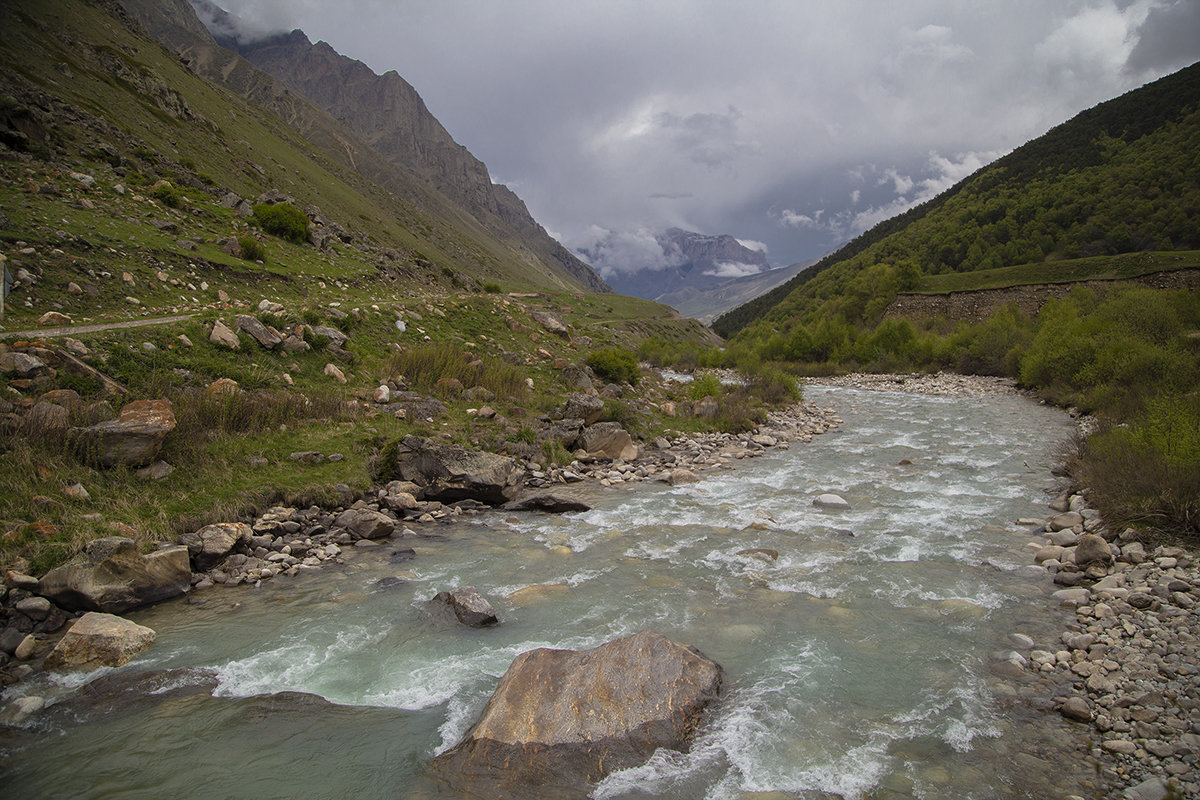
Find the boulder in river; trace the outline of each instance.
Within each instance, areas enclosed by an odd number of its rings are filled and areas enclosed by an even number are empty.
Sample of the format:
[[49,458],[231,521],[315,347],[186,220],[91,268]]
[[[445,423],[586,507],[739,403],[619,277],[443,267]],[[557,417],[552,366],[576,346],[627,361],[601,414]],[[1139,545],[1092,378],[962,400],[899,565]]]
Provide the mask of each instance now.
[[491,505],[499,505],[510,500],[525,473],[513,458],[466,448],[408,434],[396,444],[395,473],[401,479],[422,487],[424,499],[448,503],[470,498]]
[[64,564],[50,570],[39,580],[37,592],[61,607],[70,610],[83,610],[121,613],[132,608],[161,601],[184,593],[190,585],[191,573],[188,548],[184,546],[169,546],[144,555],[139,553],[135,541],[121,537],[106,537],[90,542],[87,548],[88,561]]
[[434,760],[436,776],[464,796],[496,798],[585,797],[591,786],[612,772],[644,764],[658,748],[686,751],[693,739],[705,708],[718,698],[723,676],[722,668],[695,649],[651,631],[645,631],[584,651],[541,648],[521,654],[513,661],[475,725],[456,746]]
[[152,644],[155,638],[155,631],[113,614],[89,612],[76,621],[45,659],[45,667],[50,670],[91,669],[123,665]]
[[498,624],[499,619],[491,604],[480,594],[474,586],[467,586],[455,590],[439,592],[431,602],[436,606],[446,606],[452,611],[459,622],[470,627],[485,627]]
[[506,510],[513,511],[543,511],[551,513],[558,513],[581,512],[590,510],[590,506],[580,501],[549,493],[539,493],[508,502],[502,507]]
[[836,494],[828,493],[823,493],[813,500],[813,505],[817,507],[834,510],[848,510],[852,507],[845,499]]

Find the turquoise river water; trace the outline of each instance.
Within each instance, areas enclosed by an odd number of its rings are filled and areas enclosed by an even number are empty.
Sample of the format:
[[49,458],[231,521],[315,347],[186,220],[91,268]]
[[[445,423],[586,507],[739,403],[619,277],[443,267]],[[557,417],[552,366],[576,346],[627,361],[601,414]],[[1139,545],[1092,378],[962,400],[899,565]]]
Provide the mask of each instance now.
[[[592,511],[566,515],[488,513],[436,528],[437,537],[409,540],[417,559],[393,565],[386,546],[351,554],[347,564],[251,587],[219,588],[129,614],[158,632],[157,642],[124,671],[208,667],[220,681],[214,695],[169,696],[69,719],[46,715],[30,729],[0,740],[0,776],[9,797],[152,798],[436,798],[426,779],[429,761],[465,733],[515,655],[536,647],[586,648],[649,628],[696,647],[725,667],[726,689],[688,754],[660,751],[646,766],[613,775],[595,789],[593,797],[727,800],[805,798],[976,798],[1053,796],[1072,785],[1072,773],[1045,753],[1046,720],[1015,698],[1020,687],[988,669],[1011,631],[1049,637],[1062,613],[1047,607],[1050,577],[1030,568],[1029,534],[1014,524],[1018,518],[1045,515],[1051,453],[1072,427],[1066,414],[1015,396],[962,399],[809,387],[806,399],[836,408],[846,424],[812,441],[709,473],[693,485],[638,484],[585,490]],[[496,605],[503,624],[483,631],[458,627],[428,614],[424,604],[439,590],[472,583]],[[15,692],[65,696],[89,676],[32,681]],[[821,511],[811,499],[835,491],[852,504],[850,511]],[[375,583],[388,575],[407,580],[384,590]],[[757,548],[776,550],[778,559],[739,552]]]

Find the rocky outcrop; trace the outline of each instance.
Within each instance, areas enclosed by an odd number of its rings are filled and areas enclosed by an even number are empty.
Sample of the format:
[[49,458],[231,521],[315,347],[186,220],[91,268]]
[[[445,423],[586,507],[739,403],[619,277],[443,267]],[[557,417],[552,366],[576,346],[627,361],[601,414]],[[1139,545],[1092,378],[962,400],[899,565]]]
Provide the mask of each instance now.
[[165,438],[177,425],[170,402],[163,399],[137,401],[126,404],[119,413],[117,419],[102,422],[87,428],[74,428],[69,431],[71,439],[83,458],[104,467],[123,466],[140,467],[151,463],[157,457]]
[[395,477],[413,483],[422,488],[424,499],[447,503],[470,499],[493,505],[499,505],[508,501],[519,484],[523,471],[516,461],[508,457],[440,443],[433,440],[410,435],[405,437],[396,445]]
[[585,797],[590,786],[612,772],[642,764],[659,748],[686,751],[695,734],[705,708],[718,698],[723,676],[721,667],[690,646],[678,644],[655,632],[646,631],[584,651],[537,649],[518,656],[501,680],[481,716],[459,744],[434,760],[435,773],[458,793],[488,798]]
[[89,612],[76,621],[47,656],[44,663],[45,668],[51,670],[91,670],[96,668],[121,666],[152,644],[156,636],[153,630],[112,614]]
[[108,537],[92,541],[87,548],[88,561],[68,563],[51,569],[39,580],[37,592],[65,609],[99,611],[118,614],[136,607],[161,601],[185,593],[190,583],[191,573],[188,548],[184,546],[170,546],[145,555],[140,554],[133,540],[121,537]]
[[211,569],[219,564],[239,546],[248,541],[253,532],[249,526],[243,523],[216,523],[208,525],[194,532],[182,534],[179,538],[179,543],[187,547],[189,555],[197,571],[202,572]]

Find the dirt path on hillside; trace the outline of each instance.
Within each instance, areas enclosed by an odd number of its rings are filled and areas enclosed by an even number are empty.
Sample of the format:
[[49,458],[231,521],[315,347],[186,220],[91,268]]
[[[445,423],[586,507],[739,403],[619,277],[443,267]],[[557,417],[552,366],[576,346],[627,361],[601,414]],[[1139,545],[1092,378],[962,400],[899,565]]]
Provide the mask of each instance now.
[[0,339],[17,337],[30,338],[48,338],[106,331],[107,330],[132,328],[185,321],[192,318],[195,314],[185,314],[165,317],[151,318],[99,324],[43,328],[12,331],[0,331]]

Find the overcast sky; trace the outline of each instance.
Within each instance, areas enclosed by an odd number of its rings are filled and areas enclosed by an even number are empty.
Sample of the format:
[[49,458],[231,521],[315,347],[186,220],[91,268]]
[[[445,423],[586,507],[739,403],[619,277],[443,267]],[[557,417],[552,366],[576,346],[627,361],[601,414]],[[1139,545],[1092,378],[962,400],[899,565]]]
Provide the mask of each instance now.
[[727,233],[766,249],[771,264],[782,265],[818,256],[879,221],[937,193],[969,173],[1084,109],[1200,60],[1200,0],[861,0],[834,2],[811,0],[340,0],[218,0],[226,9],[265,30],[300,29],[380,72],[395,70],[413,85],[450,133],[487,164],[493,179],[517,191],[541,224],[571,248],[608,238],[606,271],[636,265],[654,232],[673,225],[709,234]]

